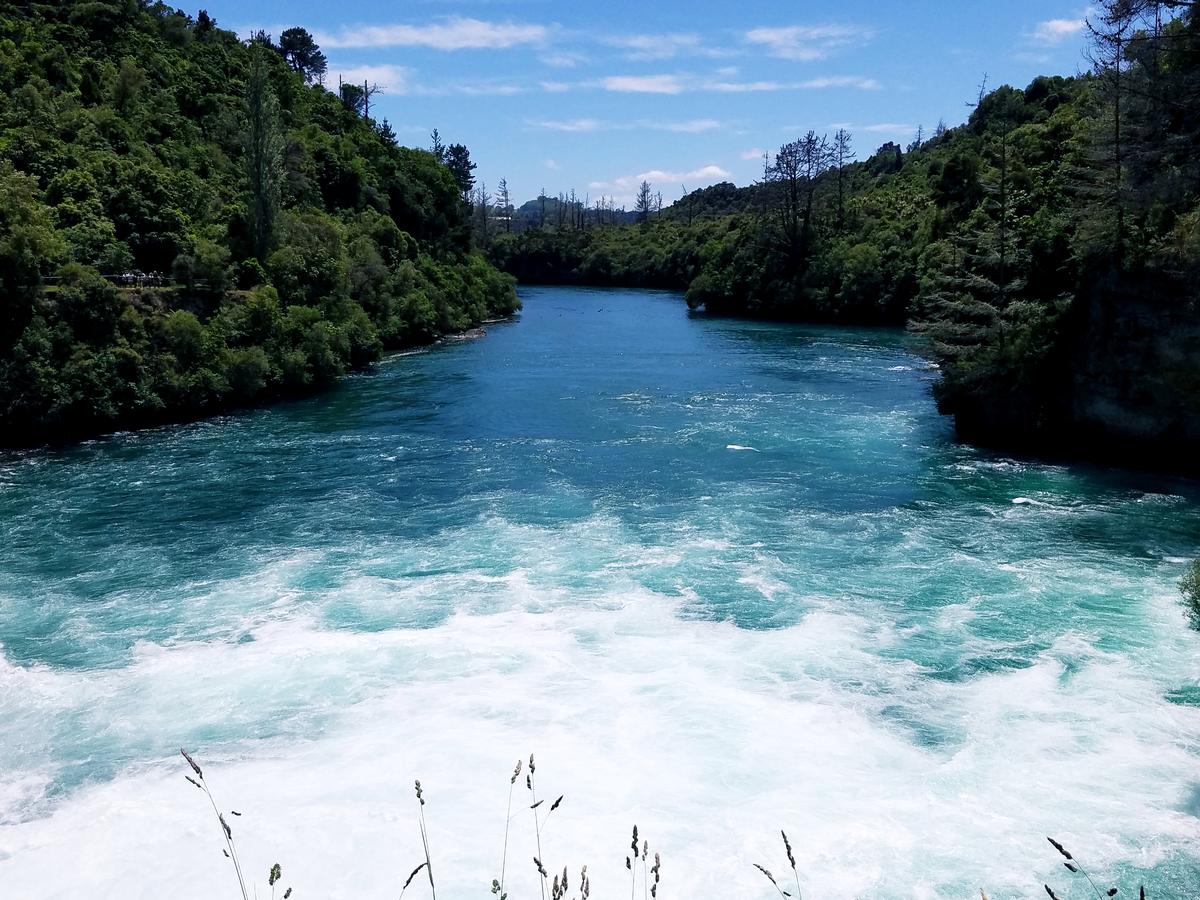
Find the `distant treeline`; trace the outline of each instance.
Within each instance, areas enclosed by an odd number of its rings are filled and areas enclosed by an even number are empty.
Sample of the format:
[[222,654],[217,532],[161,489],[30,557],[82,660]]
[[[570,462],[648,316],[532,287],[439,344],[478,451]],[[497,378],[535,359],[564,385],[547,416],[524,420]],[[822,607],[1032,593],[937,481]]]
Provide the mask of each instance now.
[[906,148],[890,144],[856,162],[849,133],[807,134],[768,157],[762,181],[745,189],[724,184],[691,193],[662,211],[639,209],[636,226],[557,225],[488,234],[488,251],[501,268],[527,281],[658,286],[685,289],[689,305],[716,313],[811,321],[911,325],[943,368],[936,395],[964,436],[993,444],[1045,452],[1104,452],[1122,462],[1200,470],[1200,15],[1195,3],[1105,0],[1089,22],[1094,71],[1078,78],[1039,77],[1025,88],[982,89],[967,123],[922,134]]
[[313,390],[378,358],[383,350],[421,343],[516,309],[514,283],[473,248],[469,205],[465,201],[473,165],[461,144],[431,152],[398,147],[390,125],[369,118],[375,85],[324,87],[325,57],[300,27],[243,41],[202,12],[194,18],[157,1],[92,0],[88,2],[5,4],[0,12],[0,443],[36,443],[188,418]]

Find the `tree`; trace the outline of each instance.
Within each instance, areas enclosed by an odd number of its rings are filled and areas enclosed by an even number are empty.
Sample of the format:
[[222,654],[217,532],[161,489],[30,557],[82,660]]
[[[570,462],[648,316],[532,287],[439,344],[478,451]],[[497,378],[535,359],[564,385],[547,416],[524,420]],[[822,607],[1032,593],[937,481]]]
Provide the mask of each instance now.
[[339,82],[339,96],[344,107],[357,115],[363,116],[366,108],[366,99],[362,86],[353,83]]
[[435,128],[432,132],[431,137],[431,142],[430,151],[439,162],[445,163],[446,159],[446,148],[440,137],[439,131]]
[[384,91],[378,84],[370,84],[364,80],[362,85],[340,82],[339,87],[339,94],[345,108],[365,118],[370,118],[370,106],[372,97]]
[[37,199],[37,179],[15,171],[10,162],[0,163],[0,348],[6,349],[19,338],[32,316],[33,304],[41,286],[43,268],[63,252],[62,239],[55,233],[49,208]]
[[490,220],[491,216],[490,201],[490,196],[485,182],[481,182],[478,188],[472,191],[472,205],[474,206],[476,243],[481,247],[487,248],[490,242]]
[[635,201],[635,210],[638,222],[643,224],[647,222],[654,206],[654,197],[650,183],[644,179],[640,185]]
[[457,143],[451,145],[446,149],[445,162],[455,179],[464,198],[467,199],[475,182],[473,172],[476,168],[476,164],[471,161],[468,148],[464,144]]
[[362,86],[363,110],[363,117],[369,119],[370,117],[370,111],[372,98],[377,95],[384,93],[383,87],[375,83],[368,83],[365,79]]
[[278,103],[270,84],[265,54],[260,50],[253,53],[247,89],[247,125],[245,144],[251,199],[251,220],[255,254],[259,262],[265,262],[272,243],[281,194],[283,137],[280,127]]
[[377,132],[383,142],[389,146],[395,147],[398,143],[397,135],[385,116],[382,122],[377,128]]
[[511,233],[511,229],[513,214],[513,209],[509,189],[505,178],[501,178],[495,199],[498,209],[498,213],[503,219],[506,233]]
[[804,137],[781,147],[767,173],[772,216],[775,223],[775,235],[785,253],[793,272],[802,268],[807,254],[816,192],[819,177],[835,160],[835,151],[824,137],[810,130]]
[[286,30],[280,35],[279,48],[285,60],[292,69],[303,77],[307,83],[322,82],[327,70],[327,60],[312,36],[308,31],[300,27],[294,27]]
[[1124,263],[1132,242],[1145,237],[1143,222],[1127,227],[1127,217],[1160,205],[1172,206],[1188,195],[1164,173],[1173,172],[1190,180],[1193,191],[1197,185],[1200,157],[1195,148],[1200,141],[1200,105],[1195,102],[1200,83],[1195,62],[1197,13],[1200,5],[1192,0],[1103,0],[1087,22],[1091,40],[1089,58],[1107,101],[1106,120],[1096,142],[1098,161],[1106,171],[1104,192],[1112,230],[1109,248],[1118,267]]
[[137,65],[132,58],[126,57],[122,59],[113,90],[116,105],[123,112],[128,113],[137,101],[140,94],[145,86],[147,78],[146,71]]
[[1110,170],[1110,202],[1114,215],[1113,249],[1115,262],[1121,267],[1125,256],[1125,219],[1123,142],[1122,123],[1122,79],[1128,33],[1135,19],[1127,13],[1130,4],[1121,0],[1108,0],[1101,15],[1099,27],[1088,20],[1088,28],[1093,40],[1093,50],[1089,56],[1094,69],[1104,87],[1110,101],[1111,127],[1108,142],[1108,163]]
[[844,227],[844,203],[846,172],[846,167],[854,160],[855,156],[851,143],[851,134],[844,128],[839,128],[834,137],[833,150],[833,164],[836,168],[837,180],[837,227],[840,232]]

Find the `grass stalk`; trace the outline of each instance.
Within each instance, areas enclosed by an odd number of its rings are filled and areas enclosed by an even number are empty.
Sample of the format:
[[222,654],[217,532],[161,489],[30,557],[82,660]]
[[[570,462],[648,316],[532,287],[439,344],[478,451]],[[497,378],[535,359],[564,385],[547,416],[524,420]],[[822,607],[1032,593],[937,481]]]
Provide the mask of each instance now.
[[531,754],[529,760],[529,772],[527,776],[527,786],[531,793],[532,804],[531,808],[534,820],[536,844],[538,853],[536,861],[539,869],[539,885],[541,892],[542,900],[545,900],[546,890],[545,882],[547,875],[541,861],[543,857],[541,838],[541,829],[537,810],[539,805],[536,795],[536,784],[535,773],[536,769],[534,755]]
[[416,796],[419,802],[419,814],[420,830],[425,856],[425,869],[430,884],[432,899],[436,900],[436,891],[424,813],[425,802],[423,798],[423,793],[420,781],[416,780],[415,785]]
[[227,854],[233,865],[243,900],[250,900],[240,863],[232,836],[232,831],[217,804],[201,768],[192,756],[184,749],[180,747],[180,752],[195,774],[196,779],[186,776],[190,782],[203,792],[208,799],[221,828],[227,847]]
[[510,788],[506,811],[504,840],[502,854],[501,873],[496,892],[501,900],[506,900],[507,895],[504,889],[506,874],[507,851],[512,814],[511,813],[512,799],[516,781],[520,774],[523,762],[519,759],[516,764],[510,780]]

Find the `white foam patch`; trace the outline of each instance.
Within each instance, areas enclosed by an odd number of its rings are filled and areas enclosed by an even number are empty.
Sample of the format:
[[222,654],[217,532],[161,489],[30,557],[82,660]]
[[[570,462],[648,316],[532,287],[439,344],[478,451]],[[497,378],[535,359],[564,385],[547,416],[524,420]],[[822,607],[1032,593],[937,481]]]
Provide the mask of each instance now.
[[[439,889],[447,897],[484,894],[499,868],[509,774],[516,759],[537,751],[539,797],[567,796],[542,835],[547,868],[589,866],[595,897],[630,889],[623,858],[633,823],[662,855],[665,896],[765,896],[752,862],[783,869],[777,829],[786,827],[811,897],[965,896],[978,885],[998,897],[1027,895],[1058,866],[1043,846],[1046,832],[1086,851],[1099,874],[1122,859],[1150,866],[1176,852],[1197,852],[1196,820],[1183,812],[1179,787],[1193,781],[1200,721],[1195,710],[1169,704],[1147,672],[1072,635],[1059,640],[1029,667],[956,683],[929,679],[911,662],[877,654],[897,639],[893,630],[858,617],[817,610],[792,629],[753,632],[725,624],[679,621],[676,601],[630,587],[627,595],[534,613],[535,601],[492,615],[455,615],[439,628],[368,633],[331,630],[304,616],[256,625],[253,641],[144,646],[125,670],[79,674],[7,666],[0,673],[4,695],[24,690],[44,717],[91,704],[109,727],[156,735],[154,751],[110,781],[76,789],[41,818],[0,826],[0,882],[13,897],[76,897],[84,884],[96,896],[204,898],[230,894],[234,886],[212,815],[171,753],[174,735],[195,728],[238,733],[238,717],[275,704],[330,716],[309,735],[202,745],[196,748],[221,803],[244,814],[232,820],[244,861],[264,892],[266,868],[278,860],[298,895],[343,899],[394,895],[421,855],[412,780],[421,778]],[[508,886],[513,897],[537,896],[528,794],[521,787],[514,800]],[[28,786],[0,792],[9,814],[28,801]],[[1195,662],[1169,654],[1168,664],[1195,674]]]

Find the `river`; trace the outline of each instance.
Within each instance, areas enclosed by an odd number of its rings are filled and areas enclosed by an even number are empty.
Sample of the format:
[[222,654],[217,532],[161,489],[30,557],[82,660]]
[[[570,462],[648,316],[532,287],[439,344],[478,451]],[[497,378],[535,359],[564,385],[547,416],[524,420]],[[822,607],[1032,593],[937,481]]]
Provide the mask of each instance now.
[[[319,397],[210,421],[0,459],[0,897],[239,897],[218,827],[176,749],[193,749],[229,818],[242,858],[266,898],[266,868],[278,860],[297,898],[391,898],[423,856],[412,780],[420,778],[439,895],[483,897],[499,873],[512,764],[536,751],[538,799],[566,796],[542,830],[543,858],[551,872],[588,864],[594,899],[631,891],[625,859],[633,823],[662,859],[660,897],[777,897],[753,862],[794,885],[778,831],[789,833],[805,894],[816,898],[1033,897],[1048,880],[1064,898],[1085,896],[1044,836],[1056,836],[1099,878],[1133,896],[1143,880],[1152,898],[1200,894],[1200,636],[1186,629],[1175,584],[1200,546],[1200,485],[1163,477],[1013,460],[959,444],[931,401],[932,371],[903,332],[791,326],[705,318],[669,293],[530,287],[522,315],[475,338],[395,357]],[[514,900],[538,896],[531,800],[522,775],[514,797],[506,886]]]

